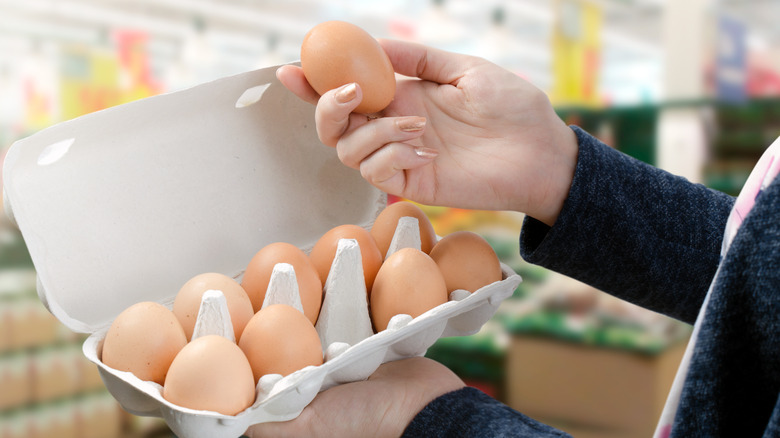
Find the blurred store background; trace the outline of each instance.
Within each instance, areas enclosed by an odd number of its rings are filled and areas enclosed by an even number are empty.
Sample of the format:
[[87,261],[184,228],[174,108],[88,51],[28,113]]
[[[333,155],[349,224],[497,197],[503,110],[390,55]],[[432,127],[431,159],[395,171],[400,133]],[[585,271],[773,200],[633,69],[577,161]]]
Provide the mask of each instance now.
[[[610,145],[640,159],[735,195],[760,154],[780,132],[780,0],[487,0],[279,1],[255,0],[0,0],[0,156],[14,141],[54,123],[114,105],[183,88],[231,74],[297,60],[303,35],[314,25],[329,18],[351,21],[378,37],[412,40],[445,49],[484,57],[520,75],[548,93],[562,118],[589,130]],[[441,339],[427,354],[449,366],[467,381],[532,417],[572,432],[577,437],[650,437],[690,331],[687,325],[625,303],[572,280],[523,262],[518,255],[519,214],[425,207],[439,235],[462,229],[477,231],[489,240],[504,262],[521,274],[525,280],[481,332],[471,337]],[[35,272],[19,232],[3,215],[0,221],[0,437],[93,437],[98,438],[172,436],[160,419],[136,417],[123,412],[103,386],[95,368],[80,352],[84,335],[70,332],[50,315],[36,296]]]

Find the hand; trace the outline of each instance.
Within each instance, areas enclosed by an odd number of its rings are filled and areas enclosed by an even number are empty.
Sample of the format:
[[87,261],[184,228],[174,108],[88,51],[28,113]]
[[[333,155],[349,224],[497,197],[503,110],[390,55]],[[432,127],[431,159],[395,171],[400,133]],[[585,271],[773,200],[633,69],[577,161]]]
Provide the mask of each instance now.
[[362,99],[362,91],[357,84],[348,84],[319,96],[307,82],[300,67],[282,66],[276,75],[284,85],[301,98],[317,105],[315,119],[319,136],[324,144],[337,148],[339,158],[345,165],[359,170],[364,178],[383,191],[425,204],[477,209],[512,210],[524,212],[550,225],[554,223],[568,193],[577,159],[577,143],[575,135],[554,112],[545,94],[521,78],[498,66],[480,58],[447,52],[401,41],[380,40],[399,76],[394,101],[374,119],[352,112]]
[[244,434],[250,438],[273,437],[394,437],[400,436],[417,413],[435,398],[446,393],[464,387],[464,383],[446,367],[432,360],[418,357],[390,362],[380,366],[367,380],[336,386],[320,393],[302,412],[297,418],[286,422],[264,423],[251,426]]

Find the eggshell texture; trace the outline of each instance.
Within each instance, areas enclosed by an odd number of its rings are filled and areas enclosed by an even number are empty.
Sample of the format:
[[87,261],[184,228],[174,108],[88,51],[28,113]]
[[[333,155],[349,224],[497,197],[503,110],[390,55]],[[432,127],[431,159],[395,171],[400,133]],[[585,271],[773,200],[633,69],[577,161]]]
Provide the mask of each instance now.
[[140,302],[125,309],[112,323],[104,340],[101,359],[106,366],[122,371],[129,371],[142,380],[163,384],[170,365],[174,358],[187,342],[184,330],[173,312],[161,304],[153,302]]
[[377,217],[371,229],[370,233],[375,240],[380,251],[383,257],[386,255],[392,241],[399,219],[403,217],[413,217],[418,219],[421,241],[421,250],[426,253],[430,253],[431,250],[436,243],[436,235],[433,227],[430,221],[423,211],[416,205],[410,202],[404,201],[400,201],[388,205]]
[[304,252],[294,245],[284,242],[277,242],[265,246],[253,256],[246,269],[241,284],[248,294],[255,313],[261,309],[274,267],[278,263],[287,263],[293,266],[295,273],[303,309],[306,316],[314,325],[317,320],[322,302],[323,284],[317,271],[312,261]]
[[318,272],[323,285],[326,281],[338,247],[339,239],[355,239],[360,247],[363,269],[367,292],[370,296],[375,277],[383,261],[382,255],[375,241],[369,232],[360,226],[348,224],[332,228],[317,241],[310,254],[310,258]]
[[328,91],[349,83],[357,82],[363,93],[363,99],[355,111],[361,113],[374,113],[382,110],[393,100],[396,86],[393,67],[387,55],[377,41],[369,34],[358,26],[341,21],[326,21],[312,28],[304,37],[301,48],[301,65],[305,76],[310,85],[321,95]]
[[204,273],[196,276],[186,282],[178,292],[173,305],[173,311],[184,329],[188,341],[191,340],[204,293],[209,290],[220,290],[225,297],[227,304],[235,337],[239,340],[245,326],[254,314],[252,304],[247,294],[238,282],[232,278],[220,273]]
[[468,231],[459,231],[450,234],[441,239],[431,251],[430,256],[436,262],[444,277],[447,284],[447,291],[451,292],[457,289],[464,289],[472,293],[483,286],[502,280],[503,276],[499,260],[495,252],[486,240],[476,233]]
[[302,313],[291,306],[283,304],[274,304],[266,307],[256,313],[247,326],[239,345],[249,360],[256,382],[263,376],[269,374],[279,374],[284,376],[308,366],[317,366],[323,364],[323,352],[319,337],[313,324]]
[[398,314],[408,314],[414,318],[439,305],[448,301],[448,296],[445,281],[435,262],[426,254],[419,250],[412,248],[404,248],[391,255],[384,263],[378,272],[372,293],[370,305],[372,321],[377,332],[385,330],[391,318]]
[[241,350],[236,344],[221,336],[215,335],[207,335],[194,340],[181,350],[172,363],[163,388],[163,397],[174,404],[191,409],[212,411],[227,415],[236,415],[253,404],[255,397],[255,384],[249,362]]

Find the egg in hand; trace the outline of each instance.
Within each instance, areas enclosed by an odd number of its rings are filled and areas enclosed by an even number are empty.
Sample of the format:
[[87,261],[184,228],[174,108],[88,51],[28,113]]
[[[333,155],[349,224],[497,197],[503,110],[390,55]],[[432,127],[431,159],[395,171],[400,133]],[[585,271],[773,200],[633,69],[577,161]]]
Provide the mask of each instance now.
[[394,70],[392,64],[387,55],[377,41],[363,29],[351,23],[335,20],[321,23],[310,30],[305,36],[301,46],[301,65],[305,77],[314,90],[321,95],[328,91],[350,83],[358,83],[363,93],[363,98],[355,112],[368,114],[383,110],[394,98],[396,86]]

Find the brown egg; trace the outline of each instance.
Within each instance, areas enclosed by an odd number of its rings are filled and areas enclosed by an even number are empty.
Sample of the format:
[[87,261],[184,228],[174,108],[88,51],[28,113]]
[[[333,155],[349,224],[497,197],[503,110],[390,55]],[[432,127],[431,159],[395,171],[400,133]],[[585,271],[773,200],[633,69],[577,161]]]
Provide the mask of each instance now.
[[309,84],[321,95],[328,91],[349,83],[357,82],[363,93],[363,100],[354,111],[367,114],[382,111],[394,98],[396,84],[393,67],[387,55],[377,41],[360,27],[341,21],[326,21],[312,28],[304,37],[301,48],[301,66]]
[[430,255],[437,263],[446,281],[448,293],[458,289],[464,289],[472,293],[483,286],[502,280],[503,276],[499,260],[495,252],[486,240],[476,233],[468,231],[459,231],[450,234],[441,239],[432,250]]
[[378,272],[371,297],[370,308],[372,320],[376,331],[385,330],[391,318],[398,314],[406,314],[416,317],[429,310],[448,301],[448,296],[444,279],[435,262],[426,254],[414,248],[404,248],[391,255],[384,263]]
[[215,335],[207,335],[195,339],[184,347],[171,364],[163,389],[163,397],[170,402],[180,406],[192,409],[212,411],[227,415],[236,415],[252,405],[255,399],[255,385],[251,367],[245,355],[236,344],[221,336]]
[[241,283],[249,296],[255,313],[261,309],[274,267],[278,263],[287,263],[293,266],[295,273],[304,314],[308,317],[312,324],[316,324],[322,302],[323,284],[313,263],[305,253],[294,245],[283,242],[278,242],[267,245],[254,255],[248,264]]
[[173,311],[184,329],[188,342],[192,338],[203,295],[207,290],[220,290],[225,296],[236,340],[239,340],[245,326],[254,314],[252,304],[247,294],[240,284],[230,277],[219,273],[205,273],[196,276],[186,282],[178,292],[173,305]]
[[410,202],[404,201],[400,201],[388,205],[377,217],[371,229],[370,233],[375,240],[383,257],[385,257],[392,241],[398,222],[401,217],[413,217],[418,219],[421,241],[421,250],[426,253],[430,253],[431,250],[436,243],[436,234],[430,221],[423,211],[416,205]]
[[163,384],[170,365],[174,358],[187,342],[185,332],[175,315],[163,305],[153,302],[140,302],[129,307],[119,314],[110,326],[103,343],[101,359],[106,366],[122,371],[129,371],[142,380]]
[[338,246],[339,239],[355,239],[360,248],[367,293],[370,295],[376,275],[383,261],[382,255],[370,233],[360,226],[347,224],[332,228],[320,238],[311,251],[310,258],[318,272],[323,285],[325,283]]
[[308,366],[317,366],[323,364],[323,353],[321,343],[315,327],[303,314],[291,306],[283,304],[276,304],[265,307],[255,314],[247,326],[239,345],[249,360],[256,382],[263,376],[267,374],[279,374],[284,376]]

